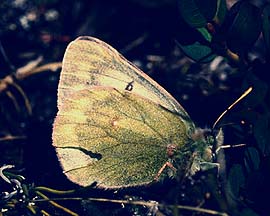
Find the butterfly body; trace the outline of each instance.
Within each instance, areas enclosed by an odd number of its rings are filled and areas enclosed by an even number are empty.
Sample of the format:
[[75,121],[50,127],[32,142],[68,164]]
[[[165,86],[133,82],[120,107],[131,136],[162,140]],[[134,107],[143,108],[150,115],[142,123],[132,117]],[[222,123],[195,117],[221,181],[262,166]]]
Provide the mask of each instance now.
[[[200,152],[196,151],[196,145],[201,145],[202,151],[209,147],[203,138],[196,142],[192,137],[195,131],[195,126],[186,112],[178,102],[165,90],[149,77],[128,61],[113,48],[100,40],[90,37],[80,37],[69,45],[65,54],[58,90],[58,113],[54,123],[53,136],[53,143],[65,175],[73,182],[83,186],[88,186],[95,183],[100,187],[109,188],[114,188],[143,185],[153,182],[163,165],[168,162],[168,158],[177,170],[185,170],[189,168],[195,171],[199,163],[203,160]],[[168,155],[168,146],[174,146],[175,150]]]

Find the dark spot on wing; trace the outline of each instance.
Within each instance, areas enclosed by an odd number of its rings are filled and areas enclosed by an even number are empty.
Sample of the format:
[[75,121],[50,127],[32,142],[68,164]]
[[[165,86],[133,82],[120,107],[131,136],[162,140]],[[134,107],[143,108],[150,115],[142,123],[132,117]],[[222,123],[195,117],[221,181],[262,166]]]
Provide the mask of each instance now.
[[102,159],[102,155],[100,153],[96,153],[85,149],[81,147],[77,147],[68,146],[64,147],[61,148],[65,148],[70,149],[75,149],[80,151],[89,156],[92,158],[94,158],[98,160],[101,160]]
[[126,90],[128,91],[132,91],[134,86],[133,85],[134,81],[132,81],[128,83],[125,89]]

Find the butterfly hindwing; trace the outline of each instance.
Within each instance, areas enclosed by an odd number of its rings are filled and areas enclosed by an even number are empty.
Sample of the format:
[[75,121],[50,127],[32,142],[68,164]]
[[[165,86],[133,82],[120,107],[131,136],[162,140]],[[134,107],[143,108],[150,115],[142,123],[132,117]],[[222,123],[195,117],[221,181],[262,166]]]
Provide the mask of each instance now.
[[152,181],[159,170],[167,162],[166,148],[169,143],[176,143],[180,148],[188,141],[187,130],[183,123],[175,113],[170,112],[163,107],[141,96],[125,91],[121,91],[111,88],[94,88],[82,90],[72,95],[66,100],[58,114],[54,126],[54,130],[53,139],[56,150],[64,171],[68,178],[74,182],[84,186],[87,186],[95,182],[100,186],[105,187],[116,187],[147,184]]

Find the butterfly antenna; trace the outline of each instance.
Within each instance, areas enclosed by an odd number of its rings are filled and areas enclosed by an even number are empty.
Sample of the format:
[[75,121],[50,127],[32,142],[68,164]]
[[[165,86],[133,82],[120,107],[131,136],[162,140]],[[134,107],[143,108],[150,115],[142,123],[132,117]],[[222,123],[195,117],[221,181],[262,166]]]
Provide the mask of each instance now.
[[213,128],[215,128],[217,124],[221,119],[230,109],[234,107],[235,103],[236,104],[244,98],[251,92],[253,88],[251,87],[249,87],[240,97],[225,110],[218,118],[213,125],[212,129]]
[[218,154],[218,152],[222,149],[228,149],[241,147],[245,147],[247,145],[243,143],[240,144],[232,145],[227,144],[229,145],[224,145],[218,146],[218,147],[215,151],[216,154]]

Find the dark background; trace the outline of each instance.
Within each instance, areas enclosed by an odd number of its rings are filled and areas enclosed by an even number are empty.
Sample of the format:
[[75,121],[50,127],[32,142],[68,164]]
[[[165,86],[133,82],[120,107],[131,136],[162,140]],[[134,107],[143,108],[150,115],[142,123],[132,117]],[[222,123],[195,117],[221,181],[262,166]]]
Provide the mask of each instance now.
[[[188,29],[179,12],[177,2],[173,0],[160,0],[154,1],[132,0],[123,1],[117,0],[88,1],[50,0],[31,1],[23,0],[12,1],[2,0],[0,4],[0,39],[2,51],[0,57],[0,80],[21,68],[42,55],[43,59],[40,65],[48,63],[61,61],[67,44],[78,36],[85,35],[93,36],[103,40],[118,50],[128,59],[136,64],[173,95],[187,111],[198,127],[210,127],[221,113],[238,97],[243,93],[240,78],[233,73],[235,69],[220,59],[220,63],[198,64],[184,56],[175,41],[181,40],[188,41],[192,36],[188,34]],[[15,109],[14,102],[4,91],[0,93],[0,138],[10,135],[23,138],[0,141],[1,157],[1,164],[15,164],[20,174],[24,175],[29,183],[33,182],[36,185],[43,185],[60,189],[68,189],[74,186],[62,176],[51,142],[52,124],[56,114],[57,87],[60,71],[53,72],[48,70],[16,81],[30,102],[32,109],[32,115],[28,114],[23,97],[13,85],[9,86],[8,90],[13,94],[19,109]],[[241,162],[239,155],[244,155],[243,150],[230,150],[230,164]],[[261,196],[257,204],[252,201],[254,209],[261,214],[266,214],[265,201]],[[251,52],[255,56],[260,57],[264,51],[260,38]],[[244,125],[239,136],[244,140],[248,140],[249,126]],[[225,135],[225,143],[238,142],[228,131]],[[241,111],[241,104],[236,106],[232,112]],[[241,119],[235,118],[231,122],[239,124]],[[264,186],[258,190],[265,193]],[[93,195],[98,196],[100,191]]]

